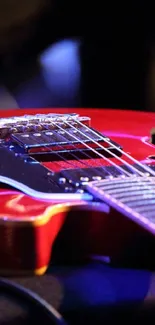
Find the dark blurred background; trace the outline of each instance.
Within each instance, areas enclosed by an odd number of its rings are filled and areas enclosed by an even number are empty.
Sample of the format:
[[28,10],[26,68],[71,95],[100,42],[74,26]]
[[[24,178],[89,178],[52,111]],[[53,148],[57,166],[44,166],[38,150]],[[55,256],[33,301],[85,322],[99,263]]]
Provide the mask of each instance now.
[[98,2],[78,1],[74,2],[70,0],[28,0],[24,2],[19,0],[0,0],[0,27],[1,83],[0,108],[19,107],[86,107],[103,107],[143,110],[154,110],[155,104],[155,59],[154,42],[155,30],[153,2],[133,1],[123,3],[119,1]]

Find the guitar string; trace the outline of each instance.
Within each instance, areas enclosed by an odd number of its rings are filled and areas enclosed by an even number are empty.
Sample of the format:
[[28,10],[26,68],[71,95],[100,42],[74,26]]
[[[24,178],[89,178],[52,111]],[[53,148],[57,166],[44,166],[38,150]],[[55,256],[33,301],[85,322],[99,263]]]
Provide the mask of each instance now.
[[[137,172],[142,175],[143,175],[140,171],[127,162],[121,158],[120,158],[115,154],[110,151],[102,145],[90,137],[89,137],[83,132],[81,132],[78,128],[78,132],[84,136],[90,141],[97,145],[99,147],[103,149],[118,160],[120,161],[131,169],[135,171],[137,174]],[[155,172],[152,171],[152,169],[146,166],[144,167],[139,161],[135,159],[124,151],[113,144],[112,143],[113,148],[114,148],[121,153],[138,165],[146,172],[153,174],[153,176],[155,176]],[[72,119],[79,125],[83,127],[87,130],[91,131],[93,134],[98,136],[97,132],[85,125],[72,116]],[[111,142],[107,140],[109,139],[102,137],[104,136],[100,136],[100,140],[101,140],[110,145],[111,145]],[[65,123],[70,127],[76,130],[77,132],[77,127],[76,129],[73,125],[66,121],[66,119],[65,118]],[[80,141],[83,144],[81,140],[76,138],[76,140]],[[59,126],[60,129],[64,131],[64,129]],[[98,155],[99,153],[96,151],[94,152]],[[118,168],[117,164],[116,163],[115,169],[116,167]],[[68,133],[70,135],[73,137],[73,135]],[[92,148],[90,147],[88,148],[92,150]],[[100,157],[105,159],[104,155],[103,157]],[[60,117],[59,117],[60,119],[62,118]],[[107,161],[110,162],[110,161],[111,160]],[[70,118],[69,116],[68,119]],[[123,171],[124,173],[124,168]]]
[[[124,160],[123,160],[106,148],[100,145],[100,144],[89,137],[88,137],[82,132],[78,129],[71,125],[68,122],[67,123],[65,118],[65,123],[69,125],[69,127],[73,128],[81,134],[85,136],[88,140],[94,143],[108,153],[123,163],[123,164],[128,165],[129,168],[133,170],[131,171],[137,172],[135,173],[139,172],[139,174],[143,175],[139,170],[134,168],[133,166],[129,164]],[[128,175],[126,176],[131,176],[131,174],[129,173],[106,157],[95,150],[91,147],[87,145],[82,141],[78,138],[74,136],[70,133],[66,132],[67,134],[71,136],[77,141],[81,143],[87,147],[88,149],[92,151],[96,154],[101,158],[105,160],[116,168],[122,173]],[[58,123],[51,122],[64,132],[64,128],[61,128],[60,125],[55,125]],[[79,122],[80,125],[82,125],[82,127],[86,127],[85,125]],[[72,116],[72,118],[77,124],[77,119],[76,121]],[[99,137],[104,141],[105,140],[103,137]],[[106,172],[107,174],[107,169],[105,168],[104,168]],[[99,135],[96,133],[95,131],[95,135]],[[60,120],[62,119],[59,116]],[[110,143],[109,143],[110,145],[112,144]],[[88,129],[90,130],[89,128],[86,129]],[[91,130],[92,131],[92,128]],[[117,147],[116,148],[117,150]],[[60,158],[60,155],[59,156]],[[102,167],[103,169],[103,166]]]
[[[90,168],[90,164],[85,162],[81,159],[77,159],[79,158],[74,153],[70,153],[73,158],[77,160],[82,164],[89,168]],[[66,159],[61,154],[56,152],[55,154],[63,160],[68,163],[74,167],[77,167],[76,163],[72,163]],[[40,142],[38,143],[47,149],[48,149],[48,152],[53,152],[53,150],[48,147],[48,144],[46,145],[39,141],[39,136],[37,140],[38,142]],[[112,176],[112,174],[100,163],[101,164],[97,165],[106,171],[104,172],[110,176]],[[96,162],[97,161],[93,158],[87,153],[82,151],[82,154],[89,159],[90,159]],[[72,146],[73,149],[77,149],[76,145],[72,143],[68,143]],[[74,141],[75,140],[79,142],[82,140],[78,139],[80,138],[74,137]],[[84,176],[89,176],[89,173],[85,171]],[[68,140],[65,136],[61,134],[61,135],[64,139],[68,141]],[[63,149],[64,149],[63,145],[59,145],[61,144],[57,145]],[[74,136],[70,133],[68,133],[69,135],[73,137]],[[54,131],[50,129],[51,134]],[[64,129],[62,127],[63,132],[64,133],[65,133]],[[97,168],[94,168],[94,170],[96,170],[98,172]],[[49,132],[49,128],[47,128],[48,133]],[[57,124],[56,127],[58,128]],[[58,165],[60,166],[59,163]],[[102,175],[97,175],[100,176]]]
[[[153,173],[151,174],[155,175],[155,172],[153,171],[148,167],[144,167],[139,161],[135,159],[119,148],[117,146],[113,145],[113,148],[117,149],[120,152],[125,155],[131,160],[138,165],[144,170],[148,173]],[[116,154],[112,153],[111,154],[112,156],[123,163],[127,166],[131,168],[135,171],[143,176],[143,173],[141,172],[130,164],[123,159],[117,156]],[[104,146],[97,142],[92,138],[88,136],[83,132],[79,130],[79,132],[83,135],[88,139],[98,146],[106,151],[108,150],[108,149],[104,147]],[[104,141],[109,144],[111,144],[110,141],[107,140],[103,137],[101,137],[100,140]],[[71,124],[67,122],[65,123],[69,126],[71,126]],[[88,127],[84,125],[85,129],[86,127],[89,131],[89,129]],[[94,131],[93,133],[96,135],[98,134]],[[71,127],[75,128],[74,126]],[[82,123],[79,124],[82,125]]]
[[[98,152],[82,141],[74,135],[66,130],[56,123],[51,123],[54,125],[58,127],[58,129],[60,129],[64,132],[71,136],[72,137],[76,140],[84,144],[84,146],[85,146],[91,150],[92,150],[98,155],[100,155]],[[79,132],[87,138],[93,142],[94,142],[98,145],[100,144],[98,143],[91,138],[87,136],[86,135],[86,134],[82,132],[78,129],[76,128],[71,124],[67,122],[66,124],[71,128],[74,129]],[[115,165],[115,167],[120,169],[120,166],[116,165],[116,164],[106,157],[105,157],[102,155],[101,155],[103,159],[105,159],[109,161],[110,163]],[[120,161],[124,163],[127,164],[124,160],[116,156],[117,159],[122,160]],[[102,146],[102,148],[110,153],[112,153],[109,150]],[[136,172],[138,171],[140,175],[144,176],[143,173],[139,172],[138,168],[137,170],[136,168]],[[83,128],[84,127],[86,126],[81,123]],[[95,135],[99,135],[95,132],[94,131]],[[147,185],[146,187],[150,190],[150,189]],[[104,140],[104,138],[102,137],[100,138]],[[128,175],[131,177],[131,174]],[[115,146],[117,150],[117,148],[115,145],[114,148]],[[88,130],[90,130],[89,127]],[[124,169],[123,172],[124,174]],[[131,166],[130,164],[129,166]],[[131,158],[132,160],[132,157]],[[143,165],[142,166],[143,168]],[[122,168],[121,169],[122,171]],[[152,170],[151,171],[152,173]],[[150,182],[150,179],[149,180]]]
[[[117,149],[117,150],[131,160],[132,160],[132,162],[138,165],[146,172],[150,174],[150,173],[154,176],[155,176],[155,172],[149,167],[142,165],[142,163],[141,163],[130,155],[124,151],[113,144],[113,148]],[[90,130],[88,126],[85,125],[79,121],[78,121],[73,118],[76,122],[78,124],[81,126],[84,126],[85,129]],[[108,144],[112,145],[111,144],[111,142],[102,136],[101,135],[101,140],[102,140]],[[94,135],[98,135],[97,132],[92,129],[91,130]],[[92,138],[88,137],[87,138],[95,143],[96,143]],[[100,146],[98,147],[104,148],[101,144],[97,143]],[[118,158],[113,152],[112,154],[113,156],[117,158]],[[66,122],[64,122],[68,125],[70,125],[70,123]],[[85,135],[85,133],[82,134]],[[138,168],[137,171],[139,171]]]
[[[126,172],[123,168],[119,166],[111,160],[106,157],[98,152],[98,151],[91,147],[87,144],[82,141],[74,135],[67,131],[59,125],[58,126],[58,121],[56,122],[52,122],[52,124],[56,126],[56,127],[69,135],[77,141],[81,143],[90,150],[94,152],[97,156],[101,157],[102,159],[107,161],[117,169],[121,171],[125,176],[125,174],[131,177],[131,173]],[[70,123],[65,120],[65,124],[69,126],[70,128],[74,129],[79,132],[83,136],[93,143],[94,143],[99,147],[110,154],[110,155],[114,157],[122,163],[128,166],[133,170],[140,175],[144,176],[144,174],[140,172],[140,171],[129,164],[123,159],[117,156],[109,150],[96,141],[92,138],[88,136],[83,132],[76,127],[75,127]],[[114,148],[119,151],[123,154],[126,154],[126,156],[141,166],[145,172],[149,170],[149,174],[150,173],[154,175],[153,171],[149,168],[145,169],[143,165],[134,159],[134,158],[127,154],[122,150],[117,147],[118,146],[113,145],[113,149]],[[80,125],[84,128],[90,131],[91,129],[91,132],[98,136],[98,133],[88,127],[82,123],[74,119],[74,120],[76,123],[76,125]],[[100,136],[100,139],[105,142],[106,142],[111,145],[111,142],[106,139],[102,136]]]
[[[126,165],[131,169],[140,175],[143,176],[143,173],[141,172],[130,164],[126,162],[126,161],[119,157],[103,146],[99,143],[95,141],[90,137],[89,137],[84,133],[75,127],[70,123],[65,120],[65,124],[79,132],[81,134],[90,141],[94,143],[98,146],[103,149],[122,163]],[[65,131],[68,135],[72,136],[75,140],[80,142],[81,143],[86,147],[92,151],[97,155],[108,162],[109,163],[122,172],[128,176],[131,176],[131,174],[126,171],[121,167],[116,164],[112,161],[98,152],[94,149],[82,141],[74,135],[69,132],[66,131],[66,128]],[[94,131],[82,123],[76,120],[74,121],[86,129],[91,130],[94,134],[98,136],[98,134]],[[60,127],[60,125],[58,125],[58,122],[52,122],[53,125],[60,129],[64,132],[64,128]],[[100,137],[101,139],[111,145],[112,144],[103,137]],[[118,150],[118,149],[120,149],[113,145],[114,148]],[[152,174],[152,171],[153,170],[149,169],[149,173],[151,171]],[[131,160],[133,158],[128,155]],[[144,169],[143,165],[141,165],[143,169]],[[123,153],[124,153],[122,150],[120,151]],[[138,162],[137,160],[136,163]],[[148,170],[147,171],[148,173]]]
[[[124,165],[125,165],[137,173],[139,173],[140,176],[144,176],[144,173],[141,172],[123,159],[119,157],[113,153],[111,151],[100,144],[93,139],[88,136],[83,132],[78,129],[71,124],[65,121],[65,125],[66,124],[70,127],[76,130],[86,138],[90,141],[98,146],[108,153],[112,156],[116,158]],[[98,156],[105,160],[119,170],[128,176],[131,176],[131,173],[128,172],[118,165],[111,160],[100,153],[95,149],[90,146],[81,140],[80,140],[74,135],[69,132],[65,130],[65,132],[69,135],[70,135],[76,140],[80,142],[85,146],[92,151]],[[64,130],[60,125],[56,125],[56,122],[51,122],[55,125],[59,128],[59,129]],[[100,138],[104,141],[104,137]],[[81,122],[82,126],[84,125]],[[96,135],[98,135],[97,132]],[[117,149],[117,147],[114,148]],[[90,130],[89,127],[88,129]],[[110,144],[111,146],[111,143]]]
[[[128,175],[126,176],[131,176],[131,173],[128,172],[108,158],[103,155],[104,154],[99,153],[96,149],[92,148],[92,147],[81,140],[71,133],[69,132],[65,129],[65,133],[71,136],[77,141],[78,141],[90,150],[92,151],[98,156],[104,160],[105,160],[116,168],[120,170],[121,172],[122,173]],[[74,130],[75,129],[84,136],[88,138],[90,141],[94,143],[98,146],[99,144],[100,143],[96,142],[92,139],[88,137],[82,132],[78,129],[74,127]],[[64,131],[64,127],[63,129],[60,125],[57,125],[57,122],[52,122],[52,124],[54,124],[58,128]],[[103,151],[104,150],[111,155],[113,155],[110,150],[102,146]],[[116,158],[120,160],[123,164],[125,163],[126,165],[126,161],[116,156]],[[130,168],[132,168],[132,165],[129,165]],[[141,173],[139,172],[141,171],[137,170],[135,171]],[[73,127],[73,126],[69,124],[70,127]],[[141,172],[142,176],[144,175]],[[103,165],[102,168],[104,168]],[[91,159],[91,156],[90,157]],[[134,167],[133,168],[134,170]]]
[[[52,124],[70,136],[81,143],[90,150],[92,151],[101,158],[105,160],[116,168],[120,170],[121,172],[122,173],[128,175],[126,176],[131,176],[131,173],[129,173],[109,159],[100,153],[96,150],[85,143],[71,133],[67,131],[58,124],[58,122],[52,122]],[[111,151],[100,144],[93,139],[89,137],[84,133],[69,123],[65,121],[64,123],[68,125],[69,127],[74,129],[77,131],[90,141],[94,143],[98,146],[103,149],[108,153],[114,157],[118,160],[125,165],[126,165],[135,172],[138,173],[139,173],[140,176],[144,176],[144,174],[130,164],[128,163],[123,159],[119,157],[113,153]],[[82,127],[85,127],[85,125],[81,123],[80,123]],[[99,137],[102,138],[100,139],[104,141],[104,139],[103,137]],[[98,135],[95,131],[95,135],[99,136]],[[116,147],[112,146],[116,149],[118,148],[115,146]],[[87,129],[90,131],[90,130],[88,127]],[[76,122],[77,124],[77,120],[75,120]],[[110,141],[109,144],[111,145]],[[105,170],[106,172],[106,167]],[[67,141],[67,138],[66,139]],[[142,166],[143,168],[143,165]]]
[[[79,138],[67,131],[59,125],[58,126],[58,122],[52,122],[53,125],[57,128],[64,132],[70,136],[75,140],[79,142],[90,150],[94,152],[96,155],[96,152],[98,156],[106,161],[111,165],[115,167],[120,173],[120,175],[125,174],[128,176],[131,176],[131,174],[126,171],[121,167],[116,164],[108,158],[103,155],[99,153],[94,149],[92,148],[88,145],[79,139]],[[106,174],[109,173],[110,176],[112,176],[112,174],[110,172],[107,172],[107,168],[103,166],[101,166],[103,170],[104,170]],[[48,153],[53,151],[49,148],[48,147],[48,145],[43,145],[41,141],[40,143],[42,146],[48,148]],[[84,175],[82,176],[89,176],[88,172],[85,171]],[[106,151],[111,155],[111,151],[107,149]],[[59,154],[57,155],[62,159],[65,159]],[[88,159],[92,159],[90,155],[89,157],[88,153],[87,156],[90,158]],[[53,131],[48,128],[47,130],[52,132]],[[80,130],[76,128],[76,131],[78,131]],[[65,138],[67,141],[69,140],[65,137]],[[77,160],[76,154],[75,157]],[[89,167],[90,167],[89,163],[88,166]],[[65,161],[69,162],[66,160],[65,160]],[[95,167],[94,169],[96,169]],[[72,125],[71,126],[72,128]],[[75,147],[76,149],[76,146]],[[76,168],[76,165],[75,166]]]
[[[54,152],[56,156],[57,156],[63,160],[63,161],[68,163],[69,164],[74,167],[76,167],[76,164],[72,162],[71,162],[63,157],[64,156],[57,152],[55,152],[51,149],[49,148],[49,144],[43,144],[42,141],[39,141],[39,137],[37,137],[37,142],[43,147],[49,150],[48,151],[48,152],[52,152],[52,153]],[[88,163],[84,162],[81,160],[80,160],[82,164],[88,167],[90,167],[90,165]],[[44,125],[44,127],[45,127],[47,131],[53,133],[53,130],[50,129]],[[69,153],[73,156],[74,160],[78,158],[77,157],[75,154],[71,153]],[[90,159],[90,156],[86,153],[84,152],[83,154],[88,158]],[[58,143],[58,147],[62,148],[63,149],[64,149],[63,145],[59,144]],[[37,134],[37,136],[40,131],[35,130],[37,131],[36,132],[32,134],[34,135]],[[70,145],[72,145],[73,149],[76,149],[76,146],[71,143]],[[68,139],[61,134],[61,138],[62,136],[65,140],[65,141]],[[53,162],[55,163],[60,167],[59,163],[55,161]],[[44,137],[45,137],[49,138],[48,137],[45,133]],[[43,126],[41,123],[39,124],[42,126]],[[52,169],[51,172],[54,172]]]
[[[66,132],[64,128],[62,128],[56,124],[52,123],[55,126],[60,129],[61,132],[65,133],[65,132],[75,140],[80,143],[83,144],[82,140],[81,140],[75,136],[73,136],[73,134],[69,132]],[[79,161],[84,165],[90,168],[90,164],[85,162],[84,163],[82,159],[77,159],[79,158],[75,155],[77,154],[72,153],[71,154],[74,158],[75,159]],[[92,160],[96,162],[96,159],[92,158],[88,153],[82,151],[82,155],[83,153],[87,158]],[[105,173],[110,175],[111,177],[112,175],[101,163],[97,166],[100,167],[105,170]],[[70,143],[68,144],[71,145],[73,149],[77,149],[76,144]],[[68,160],[64,158],[60,153],[59,156],[60,158],[61,156],[63,160],[68,163]],[[61,136],[66,140],[64,141],[68,141],[67,137],[65,137],[65,136],[61,134]],[[77,167],[77,165],[75,164],[71,164],[75,167]],[[111,163],[110,160],[106,160],[110,163]],[[74,130],[77,132],[78,132],[78,129]],[[103,159],[104,156],[100,157]],[[62,144],[61,147],[63,148]],[[87,148],[89,149],[92,147]],[[47,130],[49,130],[48,127]],[[109,153],[111,153],[110,150]],[[96,168],[93,169],[96,170]],[[86,176],[86,173],[85,174]],[[88,176],[88,173],[87,174]],[[122,176],[122,173],[121,174]]]
[[[85,143],[82,143],[87,147],[88,147],[92,150],[96,152],[96,154],[100,156],[100,155],[104,158],[102,159],[106,158],[109,162],[110,161],[111,164],[115,165],[116,168],[120,168],[120,166],[116,165],[114,162],[109,159],[105,157],[89,146]],[[85,135],[86,134],[81,131],[80,132],[80,133],[91,140],[93,142],[98,144],[100,143],[98,143],[89,137]],[[120,160],[124,163],[124,161],[126,165],[127,164],[126,161],[116,156],[116,158]],[[70,127],[72,127],[75,129],[78,129],[74,127],[69,123],[64,122]],[[142,174],[137,168],[136,170],[138,173],[139,171],[140,176],[144,176],[143,172]],[[147,178],[152,185],[152,181],[147,176]],[[63,128],[58,125],[58,128],[64,130]],[[67,132],[70,136],[70,132],[66,131],[66,130],[65,128],[66,134]],[[146,185],[147,189],[150,190],[149,186]],[[129,174],[129,178],[130,177],[133,175]],[[103,146],[101,147],[104,149],[106,149]],[[106,151],[109,151],[110,152],[107,148]],[[81,122],[82,126],[84,125]],[[103,140],[105,139],[102,136]],[[151,172],[153,171],[150,168]],[[55,125],[57,124],[55,123],[54,123]],[[90,130],[89,127],[88,130]],[[96,135],[98,135],[97,132]],[[139,179],[138,182],[140,181]],[[130,164],[129,166],[131,166]],[[79,129],[78,130],[79,132]],[[75,136],[74,137],[75,139]],[[132,157],[131,158],[132,160]],[[143,168],[143,165],[142,166]],[[123,171],[124,173],[124,170]],[[154,183],[153,184],[154,186]],[[151,191],[152,193],[152,190]]]

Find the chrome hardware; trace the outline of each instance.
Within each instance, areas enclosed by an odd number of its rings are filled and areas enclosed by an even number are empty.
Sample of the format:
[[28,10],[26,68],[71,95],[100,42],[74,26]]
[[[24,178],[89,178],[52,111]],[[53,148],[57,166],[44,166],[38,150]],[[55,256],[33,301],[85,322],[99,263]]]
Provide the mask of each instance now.
[[103,178],[100,176],[93,176],[92,179],[94,181],[99,181]]
[[66,182],[66,178],[59,178],[59,184],[65,184]]
[[[46,114],[26,115],[17,117],[1,118],[0,121],[0,139],[3,139],[10,135],[10,134],[28,132],[33,132],[47,130],[52,130],[57,129],[60,127],[64,128],[64,129],[68,127],[67,122],[69,122],[71,126],[72,125],[78,127],[78,121],[84,123],[82,122],[86,122],[88,125],[90,121],[90,117],[79,117],[79,115],[74,113],[72,114],[55,114],[49,113],[51,114]],[[62,135],[63,130],[59,130],[59,131]]]
[[81,184],[84,184],[89,182],[89,178],[87,177],[80,177]]

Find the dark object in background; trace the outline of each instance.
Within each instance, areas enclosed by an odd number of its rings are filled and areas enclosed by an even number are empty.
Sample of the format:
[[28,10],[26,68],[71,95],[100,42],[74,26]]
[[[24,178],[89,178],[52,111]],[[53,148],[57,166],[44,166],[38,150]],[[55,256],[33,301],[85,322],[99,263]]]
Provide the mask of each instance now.
[[48,11],[51,4],[51,0],[29,0],[25,1],[15,0],[1,0],[0,3],[0,53],[2,56],[15,54],[26,44],[25,42],[29,40],[35,36],[37,25],[37,21],[41,19],[45,16]]
[[115,3],[110,1],[104,3],[102,9],[98,2],[90,10],[89,18],[87,18],[87,26],[83,43],[81,50],[82,78],[82,94],[84,106],[91,107],[110,107],[115,108],[143,110],[147,109],[148,101],[148,95],[149,73],[151,56],[150,51],[154,37],[154,30],[155,26],[153,14],[153,9],[150,1],[144,4],[139,1],[132,1],[128,4],[118,1]]
[[[154,42],[155,29],[153,4],[149,1],[145,3],[138,1],[130,1],[129,5],[118,1],[115,3],[110,1],[102,3],[98,1],[91,3],[86,1],[84,6],[83,2],[80,0],[73,4],[71,0],[66,1],[60,0],[34,0],[25,2],[24,6],[30,6],[31,1],[37,8],[31,11],[24,20],[20,14],[21,1],[17,0],[12,0],[12,2],[18,4],[18,23],[16,22],[15,27],[4,33],[5,37],[5,43],[9,44],[7,52],[5,46],[1,54],[1,60],[3,73],[1,73],[1,79],[11,91],[23,82],[22,77],[22,70],[24,78],[31,79],[30,74],[31,69],[25,68],[29,75],[26,75],[24,67],[27,60],[27,65],[34,66],[41,51],[58,41],[67,38],[81,39],[82,43],[80,54],[81,62],[81,101],[80,105],[84,107],[105,107],[135,109],[139,110],[154,109],[155,98],[154,97],[155,80],[154,57],[151,53],[151,49]],[[15,74],[15,70],[20,70],[20,76]],[[50,101],[48,105],[45,100],[45,106],[50,106]],[[65,101],[63,106],[67,106],[67,101]]]

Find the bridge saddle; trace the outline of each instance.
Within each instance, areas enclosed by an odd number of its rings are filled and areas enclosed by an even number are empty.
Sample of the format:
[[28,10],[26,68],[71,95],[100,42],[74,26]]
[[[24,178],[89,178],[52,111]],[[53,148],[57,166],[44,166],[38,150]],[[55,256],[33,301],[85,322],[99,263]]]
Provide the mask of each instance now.
[[70,125],[76,125],[76,127],[78,127],[78,123],[76,122],[80,122],[89,126],[90,126],[90,118],[88,117],[81,117],[77,114],[73,113],[71,114],[45,114],[27,115],[8,118],[1,118],[0,121],[0,139],[4,139],[8,137],[12,134],[18,133],[25,134],[25,132],[36,132],[46,130],[51,130],[58,129],[58,127],[66,128],[67,126],[65,122],[67,122],[66,121],[70,123]]

